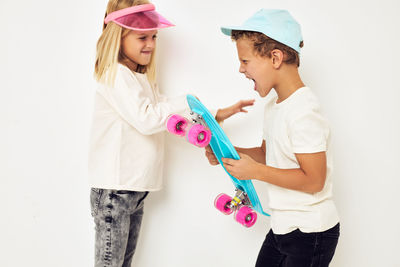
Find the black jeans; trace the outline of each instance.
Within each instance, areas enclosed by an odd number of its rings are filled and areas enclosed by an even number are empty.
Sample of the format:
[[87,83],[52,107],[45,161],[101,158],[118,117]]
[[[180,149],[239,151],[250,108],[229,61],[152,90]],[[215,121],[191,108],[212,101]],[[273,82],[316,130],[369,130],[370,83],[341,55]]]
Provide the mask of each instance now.
[[323,267],[328,266],[333,257],[338,241],[340,233],[340,223],[324,232],[304,233],[298,229],[287,234],[280,235],[274,234],[272,230],[269,231],[259,253],[258,258],[256,263],[256,267]]

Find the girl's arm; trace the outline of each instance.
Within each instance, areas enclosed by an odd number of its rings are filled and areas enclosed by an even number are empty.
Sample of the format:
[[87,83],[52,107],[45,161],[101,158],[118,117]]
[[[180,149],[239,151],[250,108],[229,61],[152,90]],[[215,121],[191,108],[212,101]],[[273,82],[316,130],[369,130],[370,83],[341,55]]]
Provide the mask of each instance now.
[[147,89],[144,88],[134,75],[133,75],[127,70],[121,68],[115,80],[115,87],[101,86],[98,91],[120,116],[143,135],[151,135],[165,130],[165,122],[169,115],[175,113],[179,113],[185,111],[188,107],[185,95],[178,97],[169,99],[165,102],[154,102],[148,96]]
[[241,160],[225,159],[222,160],[227,171],[233,176],[239,179],[245,180],[250,179],[255,179],[279,186],[285,188],[310,193],[316,193],[321,191],[324,186],[326,178],[326,152],[317,152],[319,153],[295,154],[300,167],[297,169],[280,169],[271,167],[257,162],[245,154],[240,154]]

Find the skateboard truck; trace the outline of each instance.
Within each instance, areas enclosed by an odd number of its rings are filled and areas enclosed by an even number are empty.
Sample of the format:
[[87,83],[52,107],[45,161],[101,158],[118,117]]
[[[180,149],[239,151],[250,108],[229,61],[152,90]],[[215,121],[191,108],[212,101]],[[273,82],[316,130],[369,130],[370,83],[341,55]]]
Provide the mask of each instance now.
[[204,126],[208,126],[207,125],[204,120],[202,116],[192,111],[190,113],[192,120],[193,123],[196,124],[200,124]]
[[229,205],[230,208],[234,210],[239,208],[241,205],[250,206],[250,202],[251,203],[246,193],[243,191],[237,188],[236,187],[235,192],[236,192]]

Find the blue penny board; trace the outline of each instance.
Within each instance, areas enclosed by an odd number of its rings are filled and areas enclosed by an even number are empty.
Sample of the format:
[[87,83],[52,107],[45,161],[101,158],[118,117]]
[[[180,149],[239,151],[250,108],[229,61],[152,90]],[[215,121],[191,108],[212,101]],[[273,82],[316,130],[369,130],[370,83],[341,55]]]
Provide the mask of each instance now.
[[269,214],[263,211],[262,207],[255,189],[251,180],[239,180],[228,173],[222,163],[221,158],[225,158],[240,159],[240,158],[237,152],[222,129],[213,116],[203,104],[192,95],[187,95],[187,101],[191,110],[195,113],[199,114],[204,120],[210,130],[212,134],[210,145],[215,155],[219,162],[226,172],[230,177],[235,187],[247,193],[252,206],[254,210],[263,215],[270,216]]

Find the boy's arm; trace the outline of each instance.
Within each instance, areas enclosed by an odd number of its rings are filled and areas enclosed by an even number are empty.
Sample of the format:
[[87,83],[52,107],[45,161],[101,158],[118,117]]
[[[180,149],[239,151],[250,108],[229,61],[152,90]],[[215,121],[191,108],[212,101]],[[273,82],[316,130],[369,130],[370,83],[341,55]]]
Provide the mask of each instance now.
[[256,162],[251,158],[245,154],[240,154],[241,160],[225,159],[222,160],[227,171],[236,178],[244,180],[251,179],[255,179],[273,184],[281,187],[308,193],[316,193],[321,191],[324,187],[326,176],[326,152],[317,152],[319,153],[299,154],[295,154],[300,166],[298,169],[281,169],[275,168]]
[[249,148],[245,148],[235,147],[235,149],[239,152],[237,153],[242,153],[247,155],[257,162],[265,165],[266,163],[266,154],[265,145],[265,141],[264,139],[260,147]]
[[252,100],[241,100],[233,105],[225,108],[219,109],[218,110],[216,114],[215,118],[218,123],[222,122],[226,119],[237,113],[241,112],[248,113],[246,112],[248,111],[243,108],[247,106],[251,106],[254,104],[255,100],[254,99]]
[[[263,140],[262,145],[259,147],[249,148],[245,148],[235,147],[236,150],[241,154],[245,154],[249,156],[258,163],[265,164],[266,160],[265,155],[265,140]],[[210,164],[213,165],[218,165],[219,163],[214,154],[210,146],[206,146],[205,154],[208,159]]]

